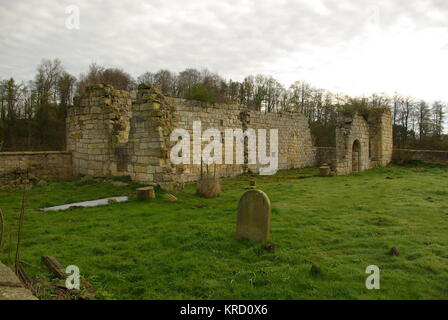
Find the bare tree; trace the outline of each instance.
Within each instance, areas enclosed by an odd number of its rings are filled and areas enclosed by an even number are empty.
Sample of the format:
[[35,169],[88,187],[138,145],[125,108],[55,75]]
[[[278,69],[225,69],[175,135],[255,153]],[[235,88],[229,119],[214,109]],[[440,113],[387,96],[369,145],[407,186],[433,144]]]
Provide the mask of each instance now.
[[134,81],[130,75],[126,72],[120,69],[114,68],[105,68],[94,63],[89,66],[89,71],[85,74],[80,74],[80,80],[78,84],[77,94],[80,95],[84,94],[86,86],[96,84],[105,84],[113,86],[115,89],[124,90],[130,90],[134,85]]
[[427,136],[430,130],[430,110],[427,103],[425,101],[421,100],[418,105],[418,117],[417,122],[418,120],[419,138],[421,140]]
[[432,120],[434,128],[433,127],[433,132],[434,136],[439,137],[442,135],[443,131],[444,115],[444,110],[443,112],[444,107],[442,103],[440,101],[436,101],[433,103],[432,110],[433,120]]
[[47,105],[51,103],[55,103],[57,100],[57,91],[56,86],[61,74],[64,70],[60,60],[56,58],[52,60],[48,59],[44,59],[38,67],[37,70],[37,74],[35,78],[35,86],[37,94],[38,102],[41,105]]

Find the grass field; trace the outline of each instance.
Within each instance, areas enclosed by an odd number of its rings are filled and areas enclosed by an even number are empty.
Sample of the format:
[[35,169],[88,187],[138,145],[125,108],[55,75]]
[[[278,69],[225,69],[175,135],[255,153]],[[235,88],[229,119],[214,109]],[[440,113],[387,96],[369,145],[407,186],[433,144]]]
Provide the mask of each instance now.
[[[304,176],[317,174],[316,168],[283,171],[274,176],[256,177],[258,187],[267,193],[272,203],[272,226],[270,242],[278,246],[274,253],[263,250],[259,244],[234,239],[237,202],[248,184],[249,176],[224,180],[222,196],[214,199],[205,199],[195,195],[195,185],[188,185],[184,191],[173,193],[180,199],[176,202],[165,201],[159,192],[156,200],[142,202],[136,200],[99,207],[56,212],[39,212],[36,208],[124,194],[133,195],[136,185],[117,187],[108,182],[88,180],[59,183],[52,182],[46,186],[35,188],[28,192],[22,259],[37,266],[42,255],[55,256],[63,265],[78,265],[82,275],[92,283],[101,299],[448,299],[448,167],[417,165],[411,167],[387,167],[350,175],[330,178]],[[4,211],[8,228],[16,229],[22,191],[0,191],[0,207]],[[379,266],[381,273],[381,290],[365,289],[366,267],[373,264]],[[0,260],[9,263],[10,250],[7,238]],[[28,272],[35,277],[44,277],[43,271],[29,267]],[[400,250],[400,256],[389,255],[392,245]],[[313,263],[319,267],[319,272],[309,272]]]

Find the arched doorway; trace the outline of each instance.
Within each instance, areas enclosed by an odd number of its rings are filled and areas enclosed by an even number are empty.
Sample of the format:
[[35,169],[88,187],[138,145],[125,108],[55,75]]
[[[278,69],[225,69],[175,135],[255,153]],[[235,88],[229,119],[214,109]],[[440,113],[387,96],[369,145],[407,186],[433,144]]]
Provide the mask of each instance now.
[[361,146],[359,140],[355,140],[352,147],[352,172],[359,172],[360,170],[361,160]]

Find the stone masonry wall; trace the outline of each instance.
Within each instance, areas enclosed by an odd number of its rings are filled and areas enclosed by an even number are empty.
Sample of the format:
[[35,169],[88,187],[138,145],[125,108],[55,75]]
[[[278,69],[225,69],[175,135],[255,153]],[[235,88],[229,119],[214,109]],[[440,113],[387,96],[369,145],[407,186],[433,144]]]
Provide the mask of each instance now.
[[[279,169],[284,169],[299,168],[316,165],[316,150],[313,144],[307,118],[303,115],[299,113],[282,112],[278,113],[269,113],[250,111],[250,122],[249,127],[256,129],[278,129],[278,138],[279,144],[278,149],[278,165]],[[267,137],[267,142],[270,142]]]
[[379,140],[379,145],[376,166],[384,166],[390,163],[392,159],[393,149],[393,132],[392,117],[390,112],[384,112],[379,115],[379,119],[377,121],[377,126],[379,127],[377,139]]
[[[244,107],[239,105],[219,104],[209,104],[181,99],[163,97],[158,89],[148,84],[140,85],[136,100],[132,108],[132,115],[128,149],[129,157],[128,172],[135,181],[158,184],[167,188],[182,187],[184,182],[197,180],[201,172],[201,165],[187,164],[173,165],[169,158],[171,149],[176,142],[170,141],[170,134],[175,128],[188,130],[190,137],[190,153],[193,154],[193,121],[201,121],[201,133],[210,128],[218,129],[221,133],[223,143],[225,138],[224,129],[243,129],[249,128],[256,129],[278,129],[279,143],[279,169],[295,168],[315,164],[315,150],[312,145],[310,132],[306,118],[302,114],[278,113],[266,113],[248,110]],[[248,164],[224,164],[224,155],[222,164],[210,165],[209,170],[221,177],[230,177],[239,175],[247,171],[258,172],[261,166]],[[268,145],[266,150],[270,150],[268,133],[267,138]],[[234,160],[236,157],[236,149],[234,145]],[[224,154],[225,143],[222,145]],[[203,148],[207,142],[202,142]],[[203,165],[203,172],[207,171]]]
[[393,159],[395,163],[402,164],[414,160],[425,162],[435,163],[440,164],[444,164],[444,165],[448,164],[448,151],[444,150],[424,150],[402,149],[393,149]]
[[[130,175],[133,180],[143,183],[160,185],[169,188],[182,186],[184,182],[197,180],[201,170],[199,165],[172,165],[170,159],[170,151],[175,142],[170,141],[170,134],[174,128],[182,128],[188,130],[192,138],[193,121],[201,121],[202,125],[201,132],[209,128],[220,129],[224,140],[224,128],[238,129],[267,129],[267,151],[269,151],[269,129],[278,129],[279,147],[278,151],[279,169],[297,168],[316,164],[316,151],[312,144],[310,131],[306,118],[298,113],[267,113],[249,110],[241,105],[211,104],[165,97],[157,88],[149,84],[143,84],[139,86],[135,102],[131,104],[130,94],[105,85],[97,85],[88,88],[86,95],[81,101],[80,106],[72,108],[68,113],[67,124],[68,150],[73,152],[73,163],[75,173],[95,176]],[[220,177],[235,176],[248,171],[257,173],[262,165],[240,164],[227,165],[223,164],[210,168]]]
[[316,164],[319,165],[326,164],[331,165],[336,162],[336,148],[334,147],[316,147]]
[[128,147],[129,160],[127,168],[127,172],[133,180],[143,183],[152,184],[157,184],[167,189],[182,187],[182,181],[176,177],[176,173],[169,160],[169,153],[171,145],[169,137],[173,128],[173,106],[159,90],[151,85],[141,84],[138,89],[136,102],[132,106],[132,113],[131,124]]
[[340,118],[336,130],[336,161],[332,164],[338,175],[348,174],[354,171],[361,171],[380,166],[384,166],[390,163],[392,159],[393,142],[392,141],[392,126],[391,115],[388,110],[378,110],[369,116],[368,122],[363,116],[356,114],[351,117],[347,116]]
[[[236,176],[248,171],[258,173],[261,167],[267,167],[267,165],[261,165],[257,158],[257,164],[236,164],[236,140],[234,140],[233,152],[234,165],[224,164],[225,136],[225,129],[240,129],[244,132],[246,128],[254,129],[258,136],[258,129],[266,129],[266,153],[268,157],[270,150],[270,129],[278,129],[278,169],[296,168],[314,165],[316,161],[315,150],[312,144],[310,130],[306,118],[298,113],[267,113],[250,110],[240,105],[218,104],[204,104],[200,102],[180,99],[169,99],[174,107],[174,127],[185,129],[189,132],[191,139],[193,135],[193,121],[201,121],[201,132],[212,127],[220,131],[223,144],[223,165],[212,165],[208,168],[221,177],[229,177]],[[201,169],[199,165],[177,165],[178,172],[182,172],[184,181],[193,181],[198,179]]]
[[[147,184],[157,184],[167,189],[183,187],[184,182],[197,180],[201,173],[201,164],[173,164],[170,160],[171,149],[179,141],[170,141],[170,136],[174,129],[184,129],[190,134],[190,154],[193,159],[193,121],[201,121],[201,133],[210,128],[219,130],[223,144],[222,153],[223,164],[212,165],[207,168],[220,177],[231,177],[247,172],[258,173],[269,165],[261,165],[257,154],[256,164],[248,163],[247,140],[241,140],[244,145],[244,163],[236,164],[236,139],[233,140],[233,164],[225,164],[225,129],[253,129],[257,135],[257,141],[260,136],[258,129],[266,129],[267,151],[270,156],[270,129],[278,129],[278,169],[297,168],[325,163],[330,163],[337,174],[345,174],[352,171],[352,153],[354,141],[359,141],[359,169],[364,170],[379,165],[384,165],[390,162],[392,147],[392,129],[389,113],[381,114],[369,124],[359,115],[342,119],[336,133],[336,151],[313,147],[310,129],[306,117],[299,113],[282,112],[278,113],[268,113],[250,110],[243,106],[234,104],[213,104],[166,97],[151,84],[140,84],[134,103],[128,92],[116,90],[106,85],[97,85],[89,87],[79,106],[69,109],[67,121],[67,131],[68,151],[73,152],[74,173],[95,176],[112,176],[129,175],[135,181]],[[203,148],[209,141],[201,141]]]
[[67,150],[73,153],[74,174],[83,174],[93,176],[107,176],[124,174],[128,170],[120,164],[127,162],[127,146],[129,130],[129,124],[131,101],[129,93],[125,91],[116,90],[109,86],[100,84],[93,86],[87,88],[87,93],[80,102],[80,105],[70,108],[68,112],[67,123]]
[[[193,140],[193,121],[201,121],[201,132],[211,128],[215,128],[219,130],[224,140],[224,128],[242,128],[242,124],[240,114],[242,110],[240,106],[236,105],[212,104],[208,104],[197,101],[189,101],[181,99],[171,98],[169,100],[174,107],[174,127],[187,130],[189,133],[191,142],[190,151],[192,156]],[[228,165],[220,164],[209,166],[209,170],[213,170],[217,176],[224,177],[232,177],[242,174],[245,170],[244,165],[240,164]],[[177,171],[182,174],[183,181],[196,181],[200,175],[201,169],[201,165],[176,165]],[[205,143],[201,143],[201,147],[205,147]],[[206,167],[203,165],[203,171],[206,171]],[[234,151],[234,160],[236,154]]]
[[353,161],[352,156],[354,141],[358,141],[360,145],[359,164],[359,171],[367,170],[370,166],[369,159],[369,128],[367,122],[360,115],[356,115],[352,118],[345,117],[339,121],[336,131],[336,158],[337,156],[336,173],[339,175],[347,174],[352,172]]
[[0,152],[0,181],[2,177],[14,172],[18,169],[27,171],[34,176],[41,178],[48,178],[58,180],[64,180],[72,178],[73,174],[71,152],[48,151],[43,152]]

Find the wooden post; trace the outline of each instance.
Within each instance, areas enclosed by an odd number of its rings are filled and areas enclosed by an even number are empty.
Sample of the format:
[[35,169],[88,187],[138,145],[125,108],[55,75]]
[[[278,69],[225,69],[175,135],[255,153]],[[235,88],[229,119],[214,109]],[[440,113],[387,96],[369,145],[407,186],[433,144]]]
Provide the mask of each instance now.
[[44,265],[49,269],[54,276],[60,279],[66,279],[66,274],[63,267],[55,258],[47,256],[42,256],[41,260]]

